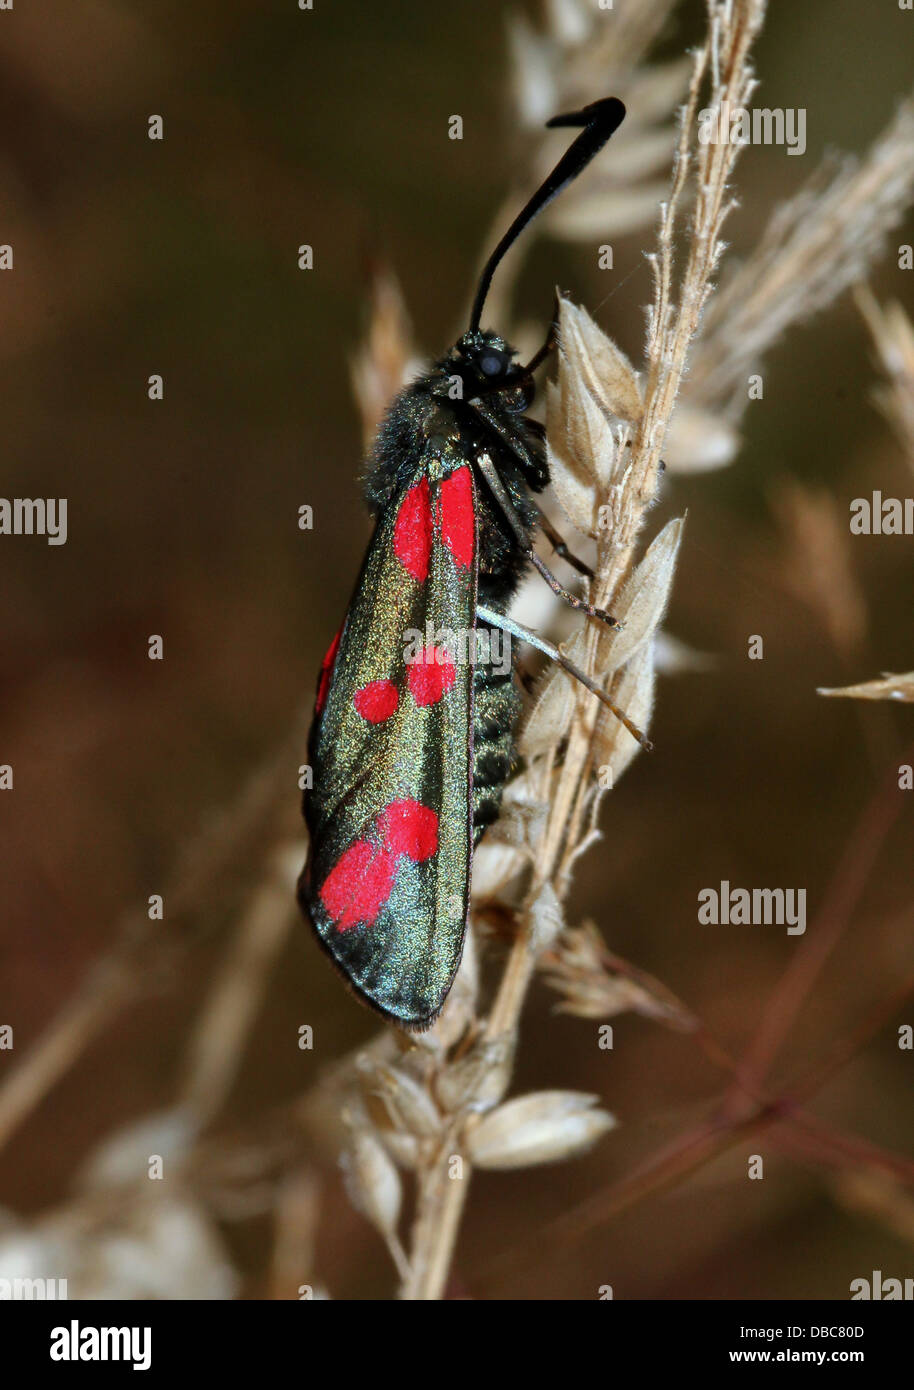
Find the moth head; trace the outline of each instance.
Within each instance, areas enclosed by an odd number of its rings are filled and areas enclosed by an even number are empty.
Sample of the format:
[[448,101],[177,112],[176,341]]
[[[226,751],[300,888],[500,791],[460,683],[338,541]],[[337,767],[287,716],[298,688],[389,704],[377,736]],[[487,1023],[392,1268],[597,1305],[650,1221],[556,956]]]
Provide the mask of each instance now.
[[510,377],[516,353],[505,340],[493,333],[477,329],[466,332],[455,346],[451,364],[470,386],[498,389],[499,384]]

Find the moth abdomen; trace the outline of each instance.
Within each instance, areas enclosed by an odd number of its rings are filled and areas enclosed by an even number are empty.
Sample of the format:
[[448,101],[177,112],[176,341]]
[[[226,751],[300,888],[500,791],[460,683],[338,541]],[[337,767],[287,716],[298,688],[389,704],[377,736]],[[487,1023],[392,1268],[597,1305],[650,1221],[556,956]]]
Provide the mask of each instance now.
[[[489,661],[478,663],[474,672],[473,822],[474,844],[478,844],[486,828],[496,820],[499,814],[503,792],[516,763],[516,734],[522,706],[521,697],[515,681],[510,647],[503,645],[504,634],[480,624],[477,631],[487,634],[490,645]],[[492,653],[499,653],[499,660],[492,660]]]

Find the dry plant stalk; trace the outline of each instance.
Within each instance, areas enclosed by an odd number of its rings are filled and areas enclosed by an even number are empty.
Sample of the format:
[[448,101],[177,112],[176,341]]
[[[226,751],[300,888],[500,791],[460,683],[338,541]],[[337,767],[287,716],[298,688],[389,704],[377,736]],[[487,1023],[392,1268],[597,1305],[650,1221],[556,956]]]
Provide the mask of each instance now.
[[[682,379],[723,247],[720,231],[732,205],[727,188],[739,148],[731,144],[698,145],[695,129],[699,97],[709,81],[708,105],[745,106],[754,85],[748,56],[765,14],[762,0],[709,1],[707,41],[696,55],[675,158],[672,192],[662,207],[658,251],[652,259],[655,289],[649,320],[646,375],[643,381],[585,313],[560,301],[558,382],[549,391],[546,434],[556,494],[573,522],[597,541],[597,567],[589,601],[612,610],[626,625],[621,633],[580,632],[573,640],[574,654],[642,727],[649,718],[653,685],[651,641],[666,604],[681,533],[681,520],[669,524],[636,567],[635,545],[658,486],[661,455]],[[601,766],[617,779],[637,751],[637,743],[621,725],[610,723],[556,671],[545,679],[521,743],[529,769],[511,789],[518,843],[530,880],[515,918],[515,937],[492,1009],[469,1049],[453,1063],[444,1054],[455,1018],[450,1006],[423,1043],[425,1079],[434,1090],[439,1111],[426,1138],[413,1130],[411,1160],[417,1168],[417,1206],[403,1298],[432,1300],[442,1295],[473,1165],[509,1168],[569,1156],[595,1141],[613,1122],[587,1095],[547,1092],[501,1102],[510,1080],[521,1008],[538,960],[564,930],[561,903],[568,890],[573,862],[594,839],[599,792],[591,774]],[[674,247],[684,198],[693,184],[694,202],[688,219],[689,245],[682,274],[675,276]],[[408,1055],[399,1071],[398,1085],[406,1091]],[[389,1116],[394,1129],[399,1096]]]
[[822,310],[865,274],[868,266],[883,252],[888,231],[898,223],[914,192],[914,99],[909,98],[901,104],[888,126],[863,160],[826,161],[797,195],[777,208],[753,253],[725,281],[708,314],[704,335],[691,364],[688,401],[711,407],[727,405],[733,415],[739,416],[748,398],[745,390],[738,391],[766,352],[790,326]]

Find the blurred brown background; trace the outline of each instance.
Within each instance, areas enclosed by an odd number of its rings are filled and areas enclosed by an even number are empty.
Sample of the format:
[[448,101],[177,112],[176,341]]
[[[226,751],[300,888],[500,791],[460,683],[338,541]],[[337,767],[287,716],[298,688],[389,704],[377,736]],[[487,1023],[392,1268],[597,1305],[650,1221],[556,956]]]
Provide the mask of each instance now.
[[[492,216],[510,180],[513,137],[500,6],[331,2],[144,4],[43,0],[0,15],[0,241],[14,245],[16,271],[0,275],[0,394],[3,496],[67,496],[70,538],[63,548],[22,536],[1,539],[2,760],[15,766],[15,790],[0,796],[0,1021],[15,1024],[15,1051],[0,1054],[0,1070],[14,1067],[115,937],[120,916],[162,890],[185,845],[287,736],[348,597],[369,529],[356,482],[361,436],[347,371],[364,323],[368,260],[385,256],[400,277],[420,344],[435,352],[453,339]],[[856,821],[914,734],[907,708],[820,701],[814,688],[911,668],[911,538],[854,539],[850,558],[867,603],[868,632],[852,663],[840,660],[817,614],[792,588],[776,502],[788,479],[826,485],[839,507],[874,488],[909,496],[911,473],[868,396],[876,375],[865,330],[849,298],[789,338],[766,364],[764,401],[749,406],[742,454],[729,470],[670,484],[653,520],[690,511],[667,630],[718,660],[714,669],[660,681],[653,757],[639,759],[604,808],[605,841],[581,863],[572,912],[596,919],[615,951],[660,977],[738,1055],[798,943],[779,928],[699,927],[695,895],[709,885],[807,887],[811,921],[837,871],[854,858]],[[529,999],[515,1090],[564,1085],[598,1093],[622,1124],[583,1161],[527,1173],[476,1175],[458,1259],[458,1291],[481,1297],[586,1298],[608,1281],[619,1298],[846,1297],[852,1277],[912,1273],[910,1200],[897,1193],[881,1215],[847,1208],[832,1170],[757,1135],[680,1187],[523,1255],[521,1242],[566,1209],[627,1175],[724,1083],[694,1041],[628,1014],[617,1020],[614,1052],[598,1050],[595,1025],[553,1014],[554,996],[539,987]],[[193,946],[108,1027],[0,1153],[0,1202],[25,1217],[64,1200],[74,1168],[109,1130],[171,1103],[189,1032],[231,920],[262,868],[254,852],[207,891],[179,929]],[[912,83],[910,15],[849,0],[808,0],[802,7],[774,5],[757,57],[763,105],[807,108],[807,154],[752,148],[739,164],[740,209],[728,227],[735,253],[753,241],[775,201],[796,189],[828,148],[863,152]],[[276,971],[216,1133],[256,1128],[374,1028],[319,955],[302,924]],[[911,811],[888,832],[850,925],[791,1033],[776,1075],[804,1069],[850,1033],[911,967]],[[904,1156],[912,1148],[911,1060],[895,1043],[907,1007],[834,1076],[812,1104],[821,1120]],[[617,241],[614,296],[585,252],[540,240],[521,280],[523,312],[546,321],[556,279],[593,310],[601,326],[638,359],[649,283],[641,234]],[[329,1158],[315,1155],[327,1177],[316,1267],[334,1295],[384,1298],[394,1285],[383,1246],[347,1204]],[[271,1235],[255,1216],[224,1231],[247,1295],[263,1295]],[[889,257],[872,280],[876,294],[914,305],[912,281]],[[677,54],[699,33],[701,6],[687,3],[660,48]],[[289,767],[286,817],[294,825],[301,744]],[[746,1155],[765,1155],[765,1182],[746,1182]],[[148,634],[164,635],[165,661],[146,659]],[[746,660],[751,633],[765,636],[765,661]],[[315,270],[297,270],[299,243],[314,245]],[[149,114],[164,115],[165,140],[147,140]],[[147,400],[149,374],[164,375],[164,401]],[[295,1046],[300,1023],[314,1026],[314,1052]],[[314,531],[296,529],[300,504],[314,506]],[[447,139],[447,117],[464,115],[464,140]],[[914,241],[910,220],[890,244]]]

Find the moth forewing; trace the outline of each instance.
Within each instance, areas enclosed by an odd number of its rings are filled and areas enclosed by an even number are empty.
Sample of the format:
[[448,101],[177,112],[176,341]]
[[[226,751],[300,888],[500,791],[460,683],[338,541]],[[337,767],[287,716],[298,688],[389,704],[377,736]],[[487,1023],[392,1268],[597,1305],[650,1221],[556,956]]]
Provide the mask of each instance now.
[[466,922],[472,833],[473,679],[472,646],[465,636],[474,626],[476,575],[475,493],[468,465],[438,445],[428,448],[408,486],[393,496],[381,514],[347,615],[324,706],[315,726],[310,750],[314,787],[305,802],[312,847],[301,890],[320,942],[366,1002],[407,1028],[426,1027],[440,1010],[458,968]]

